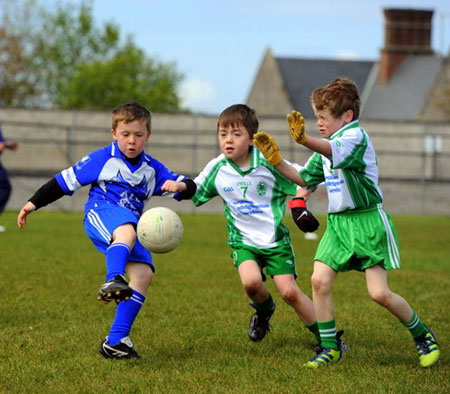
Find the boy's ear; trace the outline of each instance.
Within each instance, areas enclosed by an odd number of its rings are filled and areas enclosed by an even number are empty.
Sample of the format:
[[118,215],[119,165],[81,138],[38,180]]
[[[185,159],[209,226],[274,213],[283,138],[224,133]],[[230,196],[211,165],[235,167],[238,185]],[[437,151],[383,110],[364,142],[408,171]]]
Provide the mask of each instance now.
[[115,129],[111,129],[110,132],[114,140],[115,138],[116,140],[116,130]]
[[350,109],[346,111],[345,119],[345,123],[350,123],[353,119],[354,114],[353,110]]

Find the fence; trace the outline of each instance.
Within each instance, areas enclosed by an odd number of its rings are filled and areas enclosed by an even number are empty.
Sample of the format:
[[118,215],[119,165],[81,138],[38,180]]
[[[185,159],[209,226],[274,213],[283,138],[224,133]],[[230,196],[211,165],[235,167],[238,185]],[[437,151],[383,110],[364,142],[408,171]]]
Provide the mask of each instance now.
[[[393,213],[450,215],[450,123],[405,123],[362,121],[362,126],[368,130],[377,152],[380,172],[380,181],[384,194],[386,208]],[[3,164],[8,168],[12,178],[14,192],[9,204],[8,209],[18,209],[34,191],[39,186],[57,172],[73,164],[86,154],[110,143],[110,112],[90,112],[6,109],[0,109],[0,119],[5,137],[17,140],[21,148],[16,152],[2,155]],[[216,133],[216,116],[181,114],[154,114],[152,125],[153,132],[147,151],[174,171],[194,177],[209,160],[219,154]],[[310,155],[309,151],[292,143],[287,132],[284,118],[264,118],[260,119],[260,129],[268,131],[276,137],[287,160],[303,164]],[[81,210],[87,191],[83,191],[74,198],[64,198],[52,209]],[[326,194],[320,190],[311,200],[310,207],[321,213],[326,212]],[[223,206],[219,200],[202,209],[209,211],[223,211]],[[190,202],[183,202],[177,209],[197,212]],[[307,129],[314,130],[314,120],[307,120]],[[164,199],[156,204],[173,205]]]

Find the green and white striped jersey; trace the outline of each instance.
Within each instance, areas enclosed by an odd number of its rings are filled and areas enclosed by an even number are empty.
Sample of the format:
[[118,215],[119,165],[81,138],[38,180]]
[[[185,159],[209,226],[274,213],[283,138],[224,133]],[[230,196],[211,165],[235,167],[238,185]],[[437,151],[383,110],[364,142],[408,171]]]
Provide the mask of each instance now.
[[[222,154],[210,161],[195,179],[197,186],[197,191],[192,200],[196,206],[200,206],[216,196],[220,196],[224,202],[228,231],[228,243],[232,248],[245,245],[262,249],[266,249],[291,243],[288,230],[282,223],[286,205],[286,196],[296,194],[297,186],[281,175],[262,155],[259,150],[253,147],[249,169],[242,170],[235,163],[227,158]],[[302,167],[291,163],[299,172]]]
[[331,159],[315,152],[309,159],[300,173],[310,189],[325,180],[329,202],[328,207],[328,213],[336,213],[359,208],[366,208],[382,202],[382,193],[378,183],[378,169],[375,151],[366,131],[359,126],[358,119],[341,128],[328,139],[331,145],[332,153]]

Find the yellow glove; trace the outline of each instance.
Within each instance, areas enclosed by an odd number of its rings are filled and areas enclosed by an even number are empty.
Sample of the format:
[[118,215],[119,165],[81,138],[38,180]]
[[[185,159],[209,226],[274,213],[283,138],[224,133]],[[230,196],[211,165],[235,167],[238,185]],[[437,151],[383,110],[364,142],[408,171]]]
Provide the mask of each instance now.
[[289,131],[293,140],[299,144],[304,144],[306,141],[305,124],[304,119],[301,113],[297,111],[293,110],[290,114],[287,114],[287,118],[289,125]]
[[279,151],[280,150],[274,138],[265,132],[258,132],[254,134],[253,141],[254,145],[259,149],[268,162],[274,166],[278,165],[283,159]]

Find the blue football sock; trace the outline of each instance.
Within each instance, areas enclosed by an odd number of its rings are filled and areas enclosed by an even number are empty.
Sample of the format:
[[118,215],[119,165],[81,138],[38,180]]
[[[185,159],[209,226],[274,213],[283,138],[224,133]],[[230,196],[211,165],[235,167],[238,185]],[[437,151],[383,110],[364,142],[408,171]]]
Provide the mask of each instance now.
[[125,273],[125,268],[130,254],[130,250],[129,246],[123,243],[112,243],[108,248],[106,252],[106,282],[112,280],[116,275]]
[[132,297],[128,300],[120,302],[117,307],[116,312],[115,318],[109,332],[108,339],[108,343],[111,345],[115,345],[119,343],[121,339],[129,335],[132,326],[145,300],[145,296],[133,289],[133,293]]

